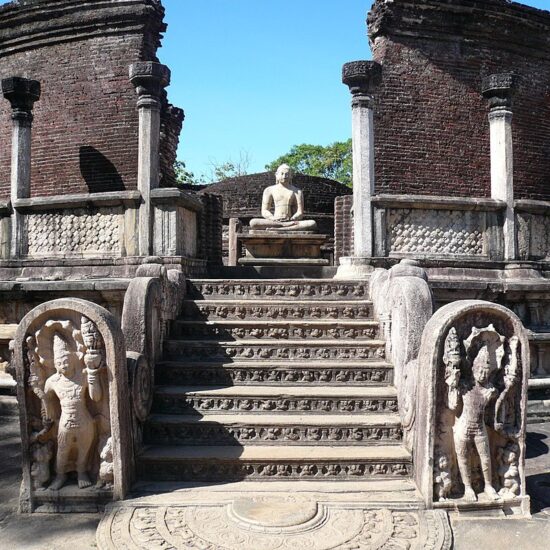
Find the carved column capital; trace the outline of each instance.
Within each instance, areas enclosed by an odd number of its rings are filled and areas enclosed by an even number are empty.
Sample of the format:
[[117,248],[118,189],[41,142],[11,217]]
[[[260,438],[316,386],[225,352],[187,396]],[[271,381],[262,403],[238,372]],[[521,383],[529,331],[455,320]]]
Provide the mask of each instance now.
[[501,73],[489,75],[482,80],[482,95],[489,101],[490,113],[492,115],[496,113],[511,112],[513,101],[513,95],[518,83],[519,77],[513,73]]
[[148,62],[137,62],[131,65],[129,69],[129,77],[131,82],[134,86],[139,97],[138,102],[138,107],[146,106],[153,107],[158,106],[162,91],[170,82],[171,73],[168,67],[160,63],[147,61]]
[[373,61],[360,60],[347,63],[343,65],[342,72],[342,82],[348,86],[352,95],[352,105],[371,107],[372,97],[373,92],[381,81],[382,69],[381,65]]
[[34,103],[39,100],[41,93],[41,87],[40,82],[20,77],[10,77],[1,80],[2,95],[10,102],[12,109],[12,118],[22,123],[31,124],[33,118],[32,111]]

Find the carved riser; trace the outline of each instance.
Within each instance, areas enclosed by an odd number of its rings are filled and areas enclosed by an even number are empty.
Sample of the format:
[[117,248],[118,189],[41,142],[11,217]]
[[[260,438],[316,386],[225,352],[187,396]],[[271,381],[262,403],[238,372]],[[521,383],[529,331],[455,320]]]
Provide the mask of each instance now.
[[276,320],[287,320],[291,321],[298,320],[339,320],[343,321],[350,320],[373,320],[373,308],[371,303],[363,302],[358,302],[352,306],[335,303],[330,305],[322,304],[316,305],[300,303],[299,305],[292,303],[280,303],[271,305],[267,303],[260,305],[248,305],[244,302],[237,304],[203,303],[199,302],[185,302],[183,307],[182,318],[189,319],[198,319],[214,321],[219,320],[261,320],[265,321]]
[[214,424],[197,425],[181,424],[176,425],[157,422],[149,422],[145,424],[144,439],[146,444],[175,445],[270,445],[278,444],[293,445],[375,445],[394,444],[402,440],[402,431],[400,427],[370,426],[368,428],[353,426],[333,428],[333,427],[298,426],[291,428],[273,425],[258,427],[247,423],[237,426],[225,426]]
[[237,326],[218,326],[180,323],[176,322],[172,326],[170,333],[173,339],[212,340],[231,341],[240,339],[270,341],[285,339],[297,339],[304,338],[309,339],[340,340],[349,340],[353,341],[378,339],[380,335],[379,326],[348,327],[342,326],[307,326],[302,323],[291,326],[251,327]]
[[282,385],[310,384],[319,385],[353,385],[357,386],[391,384],[393,380],[393,367],[382,368],[376,367],[341,368],[331,367],[320,369],[297,369],[287,368],[283,369],[263,368],[234,368],[230,366],[212,366],[190,367],[180,366],[163,367],[157,366],[156,373],[156,382],[160,385],[245,385],[249,384]]
[[397,401],[392,398],[386,399],[382,398],[369,400],[353,399],[349,400],[343,399],[301,399],[285,398],[277,399],[237,398],[209,398],[162,395],[157,394],[154,399],[153,410],[157,412],[176,414],[191,414],[195,412],[205,415],[218,412],[226,413],[261,412],[292,412],[301,413],[305,412],[326,413],[343,413],[347,414],[373,412],[398,412]]
[[368,343],[358,346],[342,346],[335,343],[333,347],[328,347],[320,343],[318,345],[306,344],[299,342],[292,345],[283,341],[279,344],[269,343],[258,343],[242,345],[227,343],[214,344],[205,342],[168,341],[165,345],[165,360],[193,360],[222,361],[231,359],[240,361],[253,360],[259,361],[272,359],[279,360],[336,360],[340,361],[357,360],[383,360],[385,356],[385,348],[383,344]]
[[218,482],[243,480],[280,481],[292,480],[313,481],[339,481],[365,479],[381,480],[388,479],[403,479],[412,475],[412,466],[410,462],[400,461],[389,462],[373,461],[355,461],[351,462],[337,461],[309,463],[305,460],[298,463],[270,462],[226,462],[196,463],[188,461],[183,462],[148,459],[139,459],[138,464],[138,475],[140,479],[154,481],[207,481]]
[[237,300],[255,299],[270,300],[285,299],[294,300],[298,299],[309,300],[364,300],[369,298],[369,288],[368,283],[330,283],[324,280],[294,281],[279,282],[250,280],[251,281],[231,281],[211,282],[189,281],[189,298],[198,299]]

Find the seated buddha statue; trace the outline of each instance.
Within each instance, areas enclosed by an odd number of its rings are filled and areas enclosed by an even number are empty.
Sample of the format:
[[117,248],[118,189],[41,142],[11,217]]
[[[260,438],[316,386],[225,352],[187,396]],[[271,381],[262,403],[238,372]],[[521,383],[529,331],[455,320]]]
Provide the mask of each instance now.
[[[287,164],[283,164],[276,170],[276,184],[268,187],[263,191],[261,217],[250,220],[250,229],[255,230],[263,230],[279,232],[292,231],[307,231],[312,232],[318,230],[315,220],[302,220],[304,212],[303,192],[292,184],[292,170]],[[274,205],[274,213],[270,212]]]

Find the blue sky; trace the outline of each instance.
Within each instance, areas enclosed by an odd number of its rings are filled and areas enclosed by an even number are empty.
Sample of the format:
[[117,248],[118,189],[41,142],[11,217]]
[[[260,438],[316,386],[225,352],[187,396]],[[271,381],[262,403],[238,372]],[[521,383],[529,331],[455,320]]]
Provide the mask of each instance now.
[[287,152],[292,145],[305,142],[324,144],[349,138],[350,130],[349,93],[341,83],[341,66],[345,61],[368,58],[370,54],[366,32],[365,19],[371,0],[163,0],[168,28],[159,57],[172,71],[172,84],[169,89],[170,102],[185,109],[186,115],[178,155],[195,174],[208,173],[211,161],[238,160],[242,151],[248,153],[251,161],[249,171],[262,171],[266,163]]
[[[370,57],[365,20],[373,0],[163,0],[168,27],[159,58],[172,69],[172,84],[168,90],[171,102],[185,110],[186,114],[178,155],[196,175],[210,173],[212,162],[238,161],[243,152],[250,157],[249,172],[262,171],[267,163],[288,151],[292,145],[302,143],[326,144],[347,139],[350,135],[349,92],[339,79],[343,62]],[[530,0],[523,3],[536,7],[550,9],[550,0]]]

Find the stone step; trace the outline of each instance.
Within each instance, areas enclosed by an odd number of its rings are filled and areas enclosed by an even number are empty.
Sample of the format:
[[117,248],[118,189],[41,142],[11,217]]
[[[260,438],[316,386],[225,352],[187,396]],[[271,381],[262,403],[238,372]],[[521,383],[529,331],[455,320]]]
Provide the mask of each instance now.
[[378,322],[366,320],[360,321],[306,321],[302,320],[272,321],[245,320],[199,321],[178,320],[171,323],[170,334],[171,339],[191,339],[227,341],[232,341],[245,339],[266,341],[299,339],[354,340],[376,339],[380,337],[380,326]]
[[374,315],[372,302],[364,300],[350,301],[346,300],[336,301],[317,300],[313,302],[301,300],[269,300],[255,300],[250,299],[237,301],[229,300],[186,300],[182,303],[182,319],[191,319],[216,320],[220,319],[235,320],[239,319],[276,320],[311,320],[315,319],[332,320],[372,320]]
[[145,449],[136,461],[139,480],[160,481],[217,481],[224,482],[242,480],[257,480],[272,481],[295,480],[312,481],[328,480],[341,481],[355,479],[390,479],[410,477],[412,473],[411,455],[403,446],[397,444],[390,446],[295,446],[286,445],[264,446],[151,446]]
[[267,386],[236,386],[225,388],[220,388],[173,386],[156,387],[153,404],[153,410],[160,413],[183,414],[201,414],[207,416],[212,413],[229,413],[238,414],[244,411],[259,412],[268,412],[273,411],[298,414],[309,411],[321,414],[341,412],[347,414],[374,412],[397,412],[397,395],[394,387],[304,386],[271,387]]
[[381,340],[348,341],[344,342],[324,339],[315,340],[311,339],[294,340],[273,341],[243,340],[236,342],[214,342],[199,340],[166,340],[164,347],[164,358],[168,360],[203,360],[208,361],[231,360],[247,361],[252,360],[258,361],[275,359],[286,360],[334,360],[346,362],[356,360],[372,360],[379,361],[385,358],[385,342]]
[[176,415],[156,414],[149,417],[144,427],[144,443],[166,445],[274,445],[278,444],[295,445],[376,445],[392,444],[402,439],[402,431],[398,414],[374,414],[360,415],[316,414],[312,413],[300,415],[279,413],[273,414],[247,412],[239,415],[231,414],[212,414],[205,417],[199,417],[195,415]]
[[260,362],[249,361],[245,362],[213,361],[206,362],[194,361],[163,361],[157,364],[155,371],[157,384],[162,386],[171,385],[258,385],[262,384],[279,386],[286,385],[306,384],[326,386],[338,385],[347,386],[387,385],[393,382],[393,366],[385,361],[346,361],[339,364],[338,361],[293,361],[270,360]]
[[259,299],[266,300],[294,300],[298,299],[311,301],[320,300],[324,301],[335,300],[363,300],[369,298],[369,284],[365,281],[334,281],[330,279],[290,279],[286,280],[274,279],[211,279],[203,280],[196,279],[188,281],[188,294],[190,298],[197,299],[237,300]]

